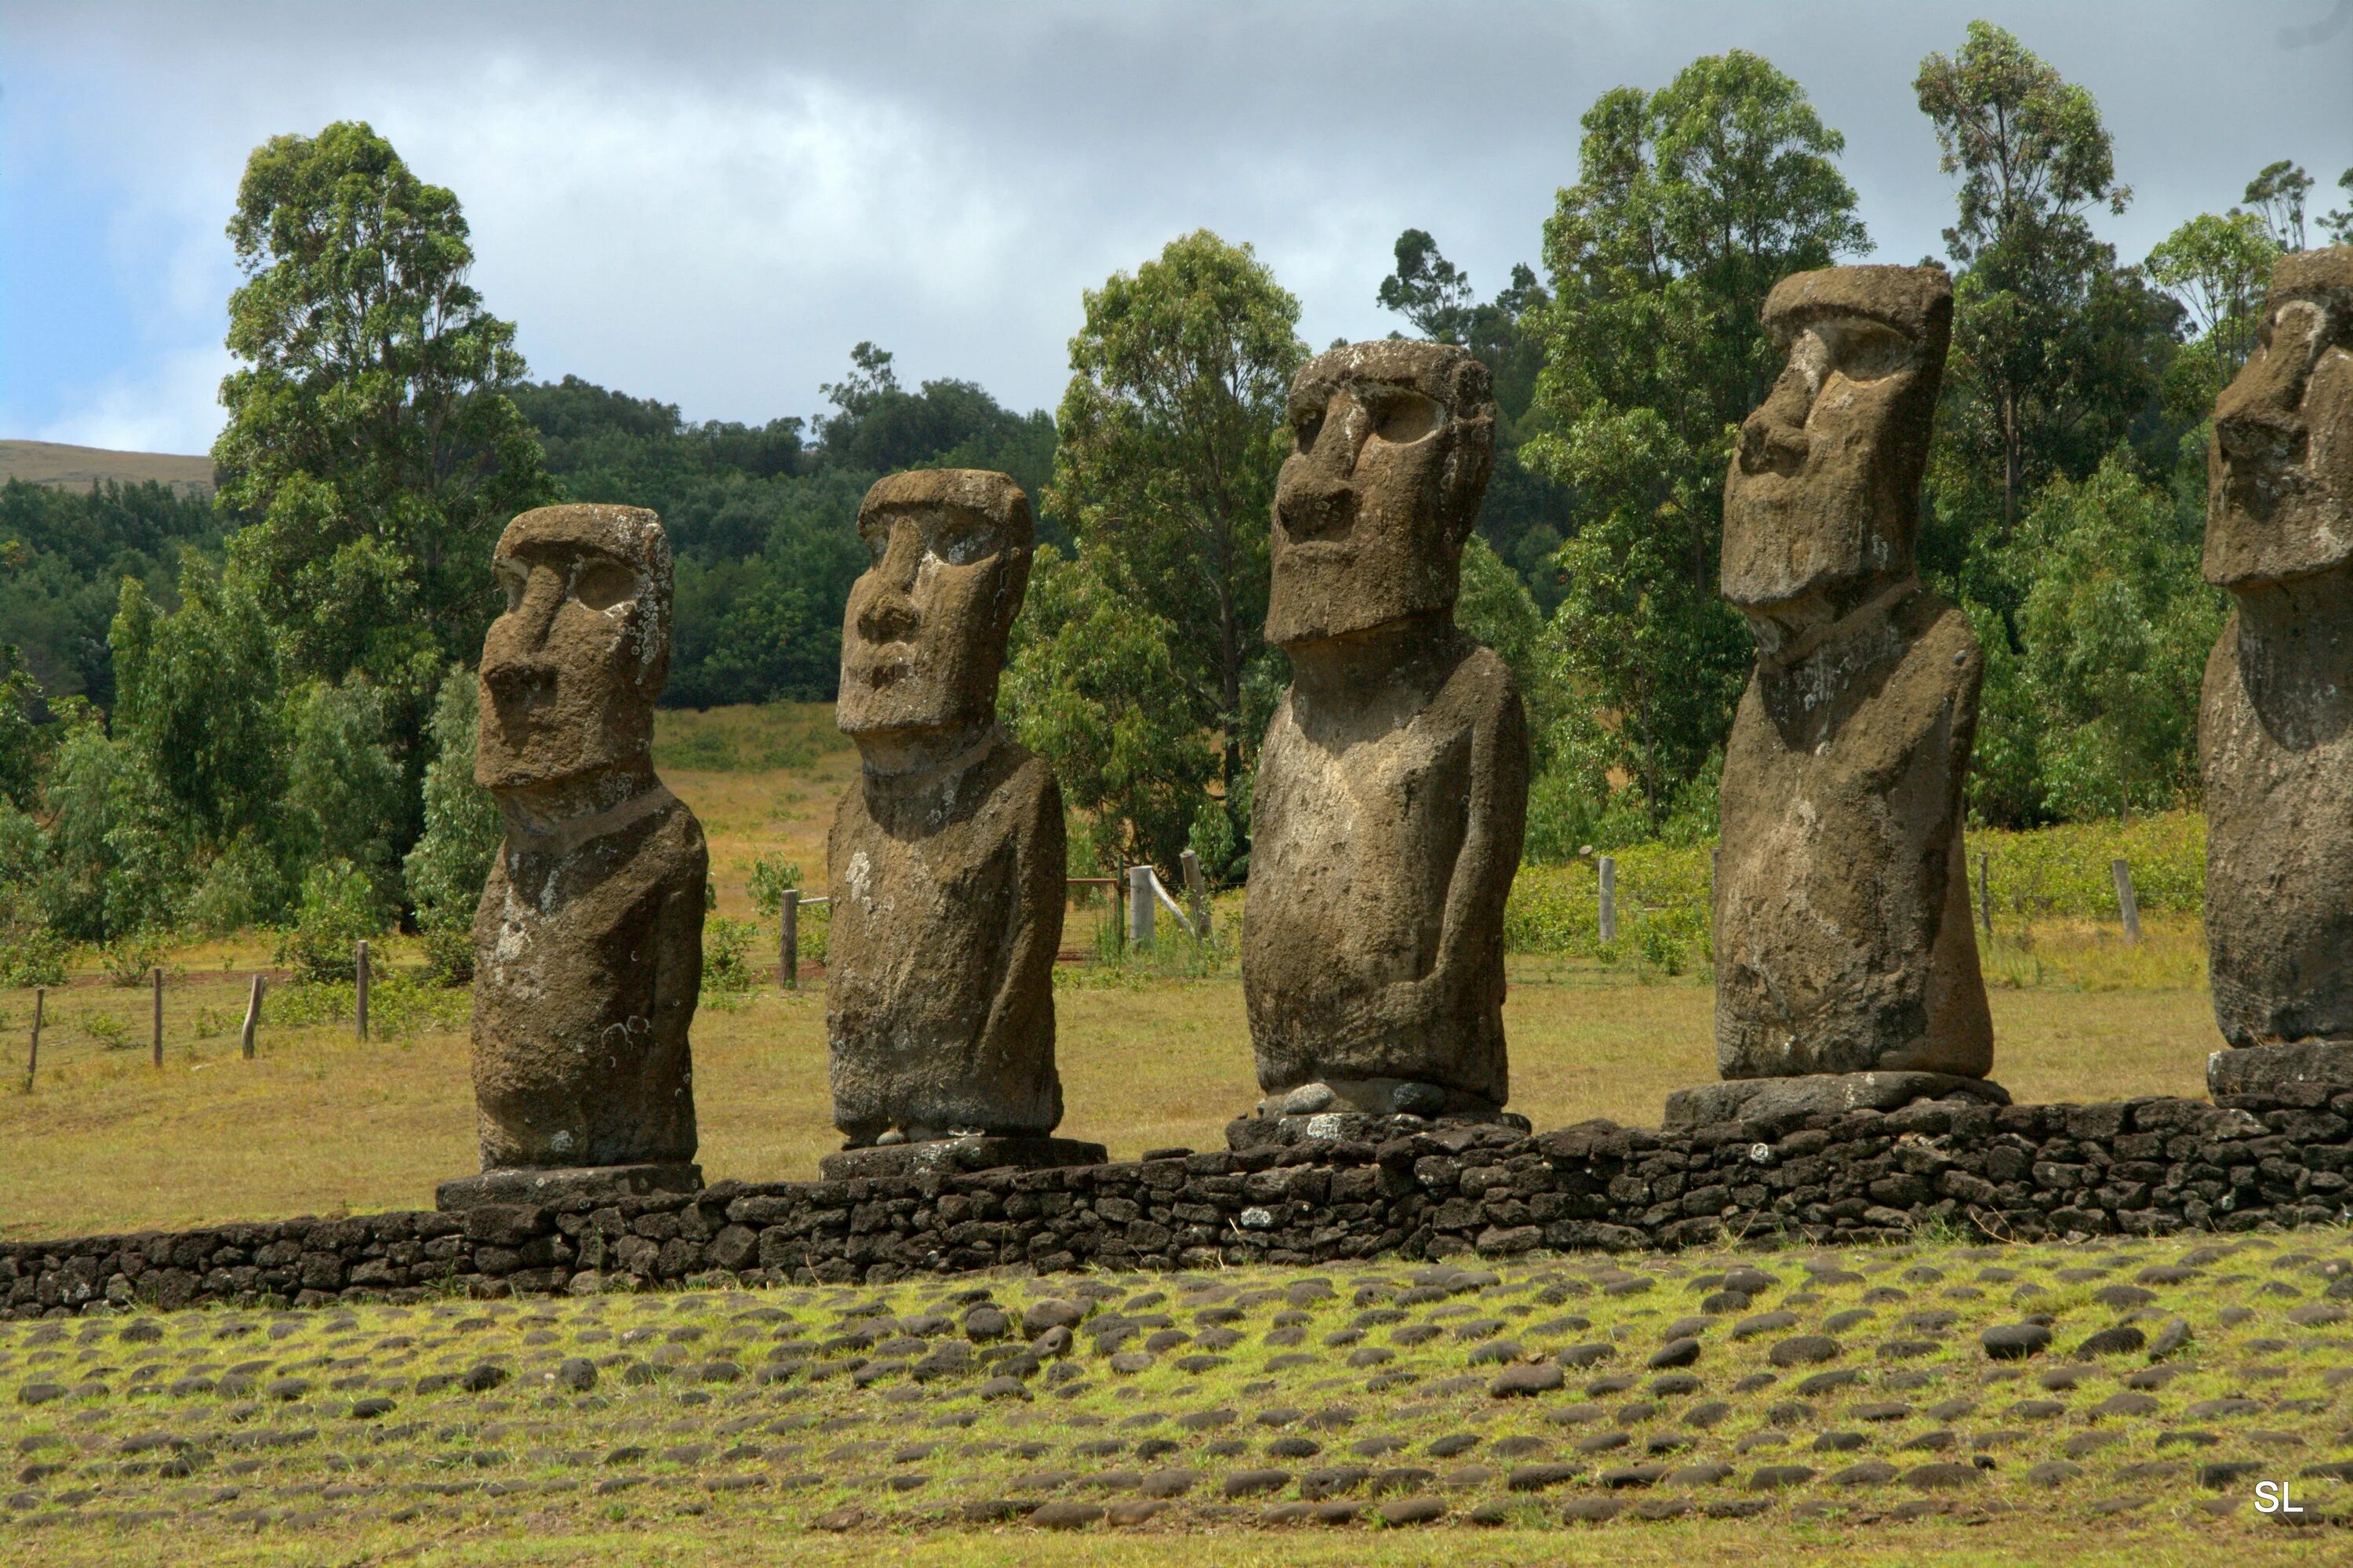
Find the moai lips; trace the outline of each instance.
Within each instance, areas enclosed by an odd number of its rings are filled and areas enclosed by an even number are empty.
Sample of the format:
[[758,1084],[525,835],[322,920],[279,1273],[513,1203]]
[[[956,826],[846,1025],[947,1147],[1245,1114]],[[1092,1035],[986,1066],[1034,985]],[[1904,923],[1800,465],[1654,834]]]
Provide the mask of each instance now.
[[1763,406],[1746,421],[1726,482],[1722,592],[1750,620],[1760,659],[1737,710],[1724,768],[1715,908],[1717,1062],[1725,1079],[1894,1071],[1981,1079],[1991,1065],[1991,1031],[1968,915],[1960,827],[1983,661],[1965,617],[1912,575],[1918,491],[1949,332],[1950,281],[1937,268],[1850,267],[1794,275],[1775,287],[1765,313],[1789,361]]
[[2205,911],[2213,1006],[2228,1048],[2209,1059],[2210,1087],[2222,1095],[2288,1081],[2353,1082],[2353,246],[2292,254],[2277,262],[2257,348],[2217,403],[2210,453],[2205,577],[2232,594],[2234,609],[2208,662],[2201,696],[2200,750],[2209,833]]
[[1461,551],[1493,466],[1494,411],[1486,369],[1459,347],[1390,341],[1331,350],[1302,368],[1290,397],[1295,450],[1280,472],[1271,544],[1272,578],[1265,635],[1289,653],[1295,680],[1270,725],[1256,776],[1243,973],[1258,1076],[1272,1113],[1288,1105],[1334,1114],[1495,1114],[1507,1095],[1501,917],[1522,845],[1530,758],[1521,700],[1504,662],[1453,625]]
[[476,779],[498,799],[507,830],[475,918],[474,1069],[484,1176],[444,1185],[444,1207],[577,1187],[629,1192],[699,1185],[689,1035],[700,980],[708,858],[698,821],[654,777],[650,757],[653,705],[667,673],[672,558],[658,516],[637,508],[575,505],[538,509],[515,517],[500,538],[493,561],[508,601],[483,644]]

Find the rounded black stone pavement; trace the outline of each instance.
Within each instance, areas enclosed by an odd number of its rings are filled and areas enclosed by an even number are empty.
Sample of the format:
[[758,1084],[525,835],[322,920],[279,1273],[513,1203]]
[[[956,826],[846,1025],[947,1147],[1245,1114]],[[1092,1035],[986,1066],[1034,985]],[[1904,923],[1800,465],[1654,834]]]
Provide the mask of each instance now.
[[1782,1368],[1821,1363],[1834,1359],[1841,1353],[1837,1341],[1826,1335],[1801,1335],[1778,1341],[1768,1351],[1767,1358],[1769,1364]]
[[1989,1358],[1996,1360],[2021,1360],[2039,1353],[2049,1347],[2052,1337],[2049,1327],[2028,1322],[1999,1326],[1986,1330],[1980,1336],[1981,1346]]

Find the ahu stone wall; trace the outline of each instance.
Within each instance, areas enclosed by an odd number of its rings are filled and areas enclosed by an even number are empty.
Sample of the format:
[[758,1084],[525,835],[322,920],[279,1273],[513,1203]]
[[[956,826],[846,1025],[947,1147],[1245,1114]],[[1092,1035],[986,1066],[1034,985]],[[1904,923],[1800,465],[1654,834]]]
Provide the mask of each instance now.
[[1303,1264],[1392,1254],[1408,1257],[1898,1239],[1926,1224],[2000,1239],[2277,1227],[2345,1220],[2353,1202],[2353,1094],[2303,1087],[2211,1103],[2175,1099],[1997,1107],[1955,1101],[1919,1102],[1898,1111],[1813,1115],[1792,1126],[1741,1122],[1661,1131],[1596,1121],[1532,1137],[1498,1126],[1452,1126],[1367,1141],[1198,1153],[1060,1169],[757,1185],[733,1182],[597,1207],[516,1205],[239,1224],[180,1233],[0,1245],[0,1315],[25,1319],[116,1307],[412,1298],[448,1290],[483,1295],[595,1291],[680,1283],[866,1282],[1012,1266],[1036,1270],[1189,1268],[1243,1263]]

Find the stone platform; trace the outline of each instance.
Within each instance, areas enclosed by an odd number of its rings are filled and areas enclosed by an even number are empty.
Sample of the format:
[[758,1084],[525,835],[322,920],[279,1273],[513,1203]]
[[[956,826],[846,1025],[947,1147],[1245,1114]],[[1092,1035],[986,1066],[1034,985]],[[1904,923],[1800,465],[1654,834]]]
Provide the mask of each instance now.
[[1020,1137],[978,1134],[955,1138],[869,1147],[840,1151],[820,1158],[820,1171],[827,1181],[909,1177],[927,1172],[963,1173],[1008,1169],[1033,1170],[1103,1164],[1108,1154],[1103,1144],[1050,1137]]
[[1508,1135],[1525,1136],[1532,1129],[1527,1118],[1507,1110],[1476,1114],[1446,1113],[1435,1118],[1335,1109],[1307,1115],[1281,1114],[1241,1117],[1227,1124],[1228,1147],[1236,1152],[1261,1150],[1308,1148],[1322,1144],[1357,1143],[1377,1146],[1394,1139],[1456,1128],[1491,1128]]
[[2217,1050],[2210,1055],[2206,1070],[2210,1092],[2215,1097],[2269,1094],[2290,1085],[2314,1085],[2335,1088],[2353,1088],[2353,1042],[2308,1041]]
[[580,1197],[604,1202],[659,1193],[692,1194],[704,1186],[701,1166],[691,1163],[644,1163],[620,1166],[495,1170],[439,1183],[436,1192],[437,1209],[451,1213],[493,1204],[532,1204],[553,1207]]
[[1811,1115],[1864,1110],[1888,1112],[1920,1100],[1960,1098],[1996,1107],[2011,1104],[2010,1094],[1998,1082],[1935,1073],[1897,1071],[1835,1074],[1729,1080],[1676,1091],[1666,1099],[1662,1126],[1669,1128],[1699,1127],[1737,1121],[1794,1126]]

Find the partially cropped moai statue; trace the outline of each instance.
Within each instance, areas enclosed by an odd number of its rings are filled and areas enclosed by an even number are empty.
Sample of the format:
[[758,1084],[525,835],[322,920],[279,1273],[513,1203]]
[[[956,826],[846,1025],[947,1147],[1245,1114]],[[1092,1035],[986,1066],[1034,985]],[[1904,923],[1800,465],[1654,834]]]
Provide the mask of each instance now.
[[860,752],[860,774],[842,798],[828,844],[831,919],[828,960],[828,1017],[834,1115],[847,1149],[820,1161],[831,1180],[906,1171],[1101,1162],[1103,1146],[1049,1137],[1062,1117],[1051,980],[1066,903],[1063,807],[1050,769],[998,728],[996,697],[1010,626],[1025,595],[1033,529],[1026,494],[999,472],[946,470],[899,473],[876,482],[864,500],[858,524],[873,562],[852,588],[845,617],[838,721]]
[[1267,1098],[1228,1129],[1235,1147],[1366,1135],[1377,1119],[1403,1116],[1525,1123],[1503,1110],[1509,1085],[1504,1024],[1503,909],[1522,852],[1530,749],[1521,698],[1504,662],[1454,625],[1461,555],[1493,467],[1496,415],[1487,369],[1460,347],[1392,340],[1333,349],[1303,367],[1289,397],[1295,448],[1281,470],[1273,508],[1271,594],[1264,635],[1289,654],[1293,681],[1267,732],[1256,775],[1242,970],[1258,1080]]
[[2216,404],[2211,449],[2204,576],[2231,593],[2235,608],[2209,660],[2201,696],[2200,748],[2209,835],[2205,909],[2213,1009],[2228,1047],[2209,1057],[2209,1086],[2215,1095],[2259,1093],[2298,1083],[2353,1086],[2353,245],[2287,255],[2276,263],[2257,349]]
[[508,603],[484,640],[475,780],[497,799],[506,829],[474,921],[473,1067],[483,1174],[441,1184],[441,1207],[692,1191],[701,1186],[689,1037],[700,982],[709,865],[699,821],[658,779],[651,765],[652,711],[666,677],[671,638],[672,556],[659,518],[650,511],[604,504],[539,508],[514,518],[497,542],[493,563]]
[[1721,592],[1749,621],[1759,657],[1735,718],[1723,768],[1714,910],[1719,1082],[1671,1096],[1667,1121],[1684,1124],[1856,1107],[1883,1108],[1950,1094],[2006,1104],[2007,1095],[1989,1081],[1993,1038],[1969,915],[1961,821],[1982,673],[1982,652],[1962,611],[1920,585],[1913,567],[1919,491],[1949,334],[1952,285],[1939,267],[1831,268],[1786,277],[1768,295],[1764,321],[1788,353],[1786,369],[1742,429],[1725,488]]

